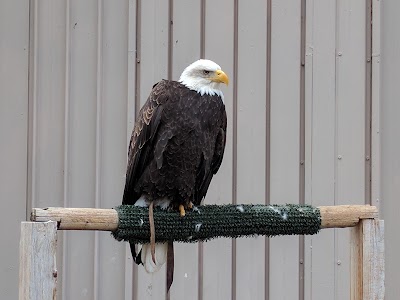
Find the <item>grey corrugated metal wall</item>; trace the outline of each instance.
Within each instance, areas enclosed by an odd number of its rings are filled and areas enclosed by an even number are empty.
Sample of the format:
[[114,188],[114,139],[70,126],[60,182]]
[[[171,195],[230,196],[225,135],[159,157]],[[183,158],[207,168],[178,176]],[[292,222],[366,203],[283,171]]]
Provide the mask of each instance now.
[[[148,0],[112,1],[45,0],[19,1],[3,0],[0,4],[0,49],[1,141],[0,197],[6,201],[8,210],[0,230],[3,237],[0,276],[0,288],[9,300],[17,296],[17,255],[19,223],[32,207],[59,206],[82,207],[112,207],[120,203],[124,180],[127,145],[136,112],[146,99],[152,84],[162,78],[177,79],[185,66],[202,56],[215,60],[230,75],[232,83],[225,91],[229,125],[227,147],[222,167],[212,184],[206,199],[206,203],[309,203],[317,205],[380,203],[380,170],[379,23],[370,20],[379,20],[380,4],[379,0],[270,0],[264,1]],[[169,299],[349,299],[349,230],[327,230],[314,237],[292,237],[239,239],[235,241],[220,239],[200,245],[176,245],[175,281]],[[165,299],[165,269],[153,276],[134,266],[125,245],[114,241],[107,232],[63,232],[59,239],[59,299]],[[396,284],[389,285],[394,300]],[[391,202],[386,202],[385,209],[390,212]],[[390,264],[398,263],[392,255]]]

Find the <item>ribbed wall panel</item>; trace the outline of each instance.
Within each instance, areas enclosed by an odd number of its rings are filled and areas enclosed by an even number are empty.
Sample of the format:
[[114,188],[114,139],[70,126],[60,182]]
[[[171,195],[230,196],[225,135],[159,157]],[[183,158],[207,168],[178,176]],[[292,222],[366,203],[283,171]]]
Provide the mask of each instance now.
[[[22,220],[31,207],[57,206],[109,208],[120,204],[124,183],[128,144],[135,117],[148,96],[152,85],[163,78],[177,79],[186,66],[202,56],[217,61],[230,77],[231,85],[223,88],[228,118],[227,146],[221,168],[211,184],[205,203],[298,203],[302,201],[315,205],[354,204],[370,203],[369,194],[374,195],[373,203],[379,203],[380,181],[376,176],[369,187],[370,170],[365,155],[371,155],[371,146],[380,151],[379,137],[374,129],[379,127],[378,99],[379,73],[366,62],[372,47],[379,50],[376,41],[368,42],[376,28],[369,28],[365,0],[242,1],[130,0],[114,2],[99,0],[32,0],[21,3],[7,1],[0,4],[0,67],[1,135],[7,142],[1,157],[1,195],[12,208],[12,220]],[[296,236],[267,239],[261,237],[235,240],[219,239],[200,245],[175,245],[175,277],[169,299],[315,299],[349,299],[349,236],[347,230],[325,230],[317,236],[305,237],[305,247]],[[58,261],[59,277],[58,299],[166,299],[165,266],[158,274],[150,275],[132,263],[129,247],[112,239],[108,232],[64,232],[59,235]],[[17,297],[17,234],[17,229],[6,243],[14,247],[1,258],[0,287],[11,300]],[[13,35],[3,30],[7,8],[18,22]],[[380,173],[379,163],[372,152],[373,176]],[[371,116],[373,120],[372,132],[367,127]],[[379,8],[375,0],[371,0],[373,6]]]
[[[306,156],[305,160],[306,186],[305,198],[307,203],[318,205],[335,205],[335,165],[338,161],[335,157],[335,101],[336,40],[336,1],[323,1],[307,0],[306,65],[306,87],[305,120]],[[338,299],[335,295],[335,264],[334,260],[335,248],[334,230],[322,231],[317,237],[306,237],[305,248],[305,299],[318,299],[318,295],[325,294],[324,298],[331,300]]]
[[[245,2],[239,1],[238,12],[238,75],[236,83],[238,88],[237,103],[237,203],[264,203],[265,191],[265,141],[266,107],[265,103],[266,91],[263,87],[266,81],[266,16],[266,1],[259,1]],[[263,299],[265,291],[264,287],[265,259],[265,237],[256,237],[249,239],[237,239],[236,246],[236,280],[235,284],[236,294],[236,299]],[[251,153],[252,159],[244,159]],[[257,60],[251,59],[258,56]],[[252,257],[257,259],[248,259]]]
[[[272,1],[272,13],[271,54],[271,86],[270,155],[270,203],[299,203],[300,197],[299,191],[300,149],[300,75],[301,61],[300,57],[301,49],[301,1],[284,0],[286,1]],[[299,238],[295,236],[287,236],[270,240],[270,290],[269,295],[270,299],[296,299],[299,294]]]
[[0,197],[3,208],[0,230],[1,239],[0,244],[0,285],[1,297],[5,299],[18,299],[18,269],[20,222],[26,218],[27,193],[27,166],[28,150],[27,143],[29,115],[29,107],[28,103],[29,87],[28,83],[29,73],[29,1],[0,0],[0,138],[1,142],[0,151]]
[[[236,78],[233,78],[234,44],[234,33],[232,29],[234,25],[234,2],[230,0],[212,2],[206,0],[205,15],[205,57],[216,61],[230,77],[231,83],[228,87],[224,89],[225,102],[228,120],[226,146],[223,161],[219,171],[211,183],[204,203],[218,203],[220,204],[232,202],[232,175],[234,170],[232,166],[233,144],[233,84]],[[203,299],[231,299],[232,295],[232,244],[231,240],[225,239],[217,239],[203,244],[203,274],[198,274],[203,276]],[[223,41],[220,36],[224,36]],[[223,15],[220,11],[224,11]]]

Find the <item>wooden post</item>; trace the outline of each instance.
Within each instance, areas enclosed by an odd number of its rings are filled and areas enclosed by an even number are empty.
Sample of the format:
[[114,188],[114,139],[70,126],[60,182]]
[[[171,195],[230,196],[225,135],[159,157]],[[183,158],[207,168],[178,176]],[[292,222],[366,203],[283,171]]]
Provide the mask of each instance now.
[[21,222],[20,252],[19,287],[19,300],[47,300],[56,299],[56,284],[57,278],[56,261],[57,223],[52,221],[46,222]]
[[384,267],[385,263],[384,258],[384,221],[375,219],[363,219],[356,227],[352,228],[351,237],[351,300],[383,300],[385,291],[384,280]]

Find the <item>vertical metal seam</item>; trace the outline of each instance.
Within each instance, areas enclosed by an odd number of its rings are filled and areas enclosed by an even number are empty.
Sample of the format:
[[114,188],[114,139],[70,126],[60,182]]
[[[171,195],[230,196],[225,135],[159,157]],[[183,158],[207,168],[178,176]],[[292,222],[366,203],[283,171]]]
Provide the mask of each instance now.
[[[64,207],[69,207],[68,191],[69,179],[68,181],[69,171],[69,134],[70,100],[70,0],[66,0],[66,23],[65,52],[65,70],[64,113],[64,160],[63,164],[64,171],[63,176],[63,203]],[[63,249],[62,247],[63,254],[62,259],[63,263],[62,274],[62,299],[69,299],[69,293],[67,287],[66,289],[67,284],[68,256],[68,233],[63,231]]]
[[[126,107],[126,149],[129,148],[132,121],[135,114],[135,83],[136,57],[136,53],[135,49],[136,45],[136,1],[129,1],[126,3],[127,11],[127,20],[126,24],[127,32],[127,63],[126,84],[127,88]],[[128,242],[125,246],[124,295],[124,299],[131,299],[136,296],[137,287],[135,274],[137,270],[136,268],[136,264],[132,263],[132,258]]]
[[[139,113],[140,107],[140,89],[141,75],[140,71],[141,71],[140,67],[141,57],[141,12],[142,14],[141,7],[141,0],[136,0],[136,12],[135,10],[136,15],[135,24],[135,65],[134,69],[135,77],[135,93],[134,100],[135,116],[135,120]],[[135,263],[133,263],[132,272],[132,294],[133,300],[137,296],[138,290],[138,269]],[[130,253],[127,254],[130,255]]]
[[[174,9],[174,0],[169,0],[168,5],[168,55],[167,74],[167,78],[172,81],[173,75],[173,43],[174,17],[173,11]],[[170,290],[168,293],[166,290],[166,300],[170,300]],[[165,271],[167,271],[166,269],[165,267]]]
[[26,142],[26,170],[27,170],[26,174],[25,197],[25,220],[28,220],[29,213],[30,207],[30,201],[29,203],[30,198],[29,194],[30,188],[30,112],[30,104],[32,96],[31,93],[31,79],[32,81],[31,66],[32,63],[31,54],[32,47],[31,42],[32,34],[31,30],[32,26],[32,21],[33,19],[31,9],[32,11],[32,1],[29,1],[28,6],[28,19],[29,17],[28,24],[28,62],[27,60],[28,67],[27,82],[28,90],[28,108],[27,123],[25,124],[27,129]]
[[[38,24],[39,20],[38,13],[38,1],[33,0],[33,32],[32,39],[33,37],[32,62],[32,75],[31,79],[32,83],[32,92],[29,110],[31,134],[30,163],[30,204],[32,207],[36,206],[36,175],[37,168],[36,164],[37,156],[37,140],[38,136],[37,127],[37,80],[38,58]],[[29,215],[31,213],[27,211],[27,219]]]
[[[271,69],[271,54],[272,12],[272,0],[267,0],[266,25],[266,69],[266,141],[265,164],[265,203],[266,205],[270,204],[270,153],[271,149],[270,145],[271,135]],[[265,300],[269,300],[270,280],[270,240],[267,236],[265,239],[265,279],[264,292]]]
[[[339,14],[339,6],[340,4],[338,0],[335,0],[335,46],[335,93],[334,97],[335,101],[335,115],[334,124],[335,128],[334,139],[334,158],[333,156],[334,164],[334,205],[338,204],[337,203],[338,185],[338,163],[337,159],[338,153],[338,67],[338,61],[337,57],[339,36],[338,38],[339,30],[339,24],[338,20]],[[338,281],[337,277],[338,275],[337,265],[334,263],[334,299],[337,299],[337,295]],[[334,258],[337,262],[338,248],[338,230],[334,228]]]
[[200,11],[201,15],[200,16],[200,25],[201,23],[200,30],[200,58],[205,58],[205,31],[206,13],[206,0],[201,0],[201,4]]
[[371,204],[372,201],[371,196],[371,151],[372,129],[371,131],[372,121],[371,117],[372,115],[372,0],[366,0],[366,59],[365,94],[365,159],[365,204]]
[[140,108],[140,101],[141,93],[140,95],[141,70],[140,66],[141,60],[141,0],[136,0],[136,30],[135,34],[136,38],[136,44],[135,67],[135,115],[137,118]]
[[[311,205],[313,205],[313,179],[312,165],[313,163],[313,149],[314,127],[314,49],[311,49],[311,76],[310,74],[311,80],[311,88],[310,99],[311,103],[310,108],[310,119],[311,117],[310,124],[311,129],[310,136],[310,163],[309,161],[310,167],[310,193],[309,191],[310,198],[309,200]],[[314,43],[314,30],[315,22],[314,24],[315,16],[315,1],[313,0],[311,6],[312,4],[311,28],[312,28],[311,33],[311,45],[315,44]],[[313,253],[313,237],[310,240],[310,255],[311,257],[309,265],[310,267],[310,281],[312,286],[313,278],[313,259],[312,261]],[[312,288],[311,286],[310,290],[310,294],[311,300],[313,297]],[[306,37],[306,44],[307,42],[307,35]],[[303,79],[305,80],[306,75]],[[307,25],[307,21],[305,24]],[[307,6],[306,9],[307,12]],[[307,33],[307,27],[306,30]],[[306,46],[307,50],[307,44]]]
[[168,74],[167,75],[169,80],[172,80],[173,74],[173,3],[174,5],[173,0],[169,0],[168,11],[168,71],[167,69]]
[[[300,139],[299,142],[300,146],[299,153],[299,158],[300,162],[299,167],[299,204],[305,204],[305,58],[306,36],[306,0],[301,0],[301,13],[300,36],[300,63],[301,61],[300,70],[300,122],[299,135]],[[305,285],[304,278],[305,272],[304,268],[305,248],[305,240],[304,235],[299,236],[299,300],[304,300]]]
[[[198,300],[203,300],[203,286],[204,280],[203,276],[204,266],[204,246],[202,242],[199,242],[198,245]],[[201,0],[200,5],[200,58],[205,58],[205,33],[206,11],[206,0]]]
[[[97,10],[97,44],[96,81],[96,115],[95,158],[95,208],[101,207],[101,192],[100,188],[101,184],[101,131],[102,133],[101,125],[102,103],[102,57],[103,25],[103,0],[99,0]],[[100,282],[99,269],[100,260],[99,253],[99,232],[95,232],[94,237],[94,255],[93,259],[94,267],[94,279],[93,294],[95,300],[99,298],[99,286]]]
[[[310,146],[309,145],[310,153],[310,159],[309,164],[310,174],[309,181],[310,179],[309,197],[310,195],[309,204],[313,205],[313,175],[312,171],[313,157],[313,147],[314,125],[313,119],[314,117],[314,109],[313,105],[314,95],[314,56],[313,49],[311,49],[311,62],[310,83],[311,87],[310,100],[310,140],[309,138]],[[306,41],[305,50],[305,55],[307,56],[307,22],[311,22],[310,39],[310,44],[313,45],[314,43],[314,32],[315,8],[315,4],[314,0],[311,1],[312,12],[310,18],[311,21],[307,18],[305,22],[306,28],[306,32],[305,43]],[[313,259],[312,261],[313,253],[313,239],[311,236],[310,241],[310,257],[309,268],[310,266],[309,278],[311,285],[313,281]],[[313,298],[313,290],[314,289],[310,288],[309,292],[311,300]],[[306,96],[305,98],[305,106],[306,104]],[[307,5],[306,7],[306,14],[307,12]],[[306,116],[306,113],[303,115]],[[305,78],[306,80],[306,73]],[[306,87],[306,81],[305,84]]]
[[34,44],[34,34],[35,36],[34,28],[35,18],[34,14],[35,8],[35,1],[29,1],[29,40],[28,63],[28,105],[27,128],[27,168],[26,181],[25,218],[27,220],[29,220],[30,212],[32,205],[32,166],[32,142],[33,144],[32,135],[32,120],[34,92],[34,66],[35,68],[34,55],[35,51]]
[[380,200],[382,195],[381,183],[382,163],[381,155],[382,151],[381,146],[381,137],[380,133],[381,123],[381,106],[382,100],[380,96],[380,68],[379,64],[380,58],[380,50],[381,39],[380,35],[381,27],[381,18],[380,13],[381,1],[376,0],[372,0],[371,37],[372,42],[371,45],[372,52],[371,67],[371,158],[370,156],[371,164],[371,204],[380,207],[380,215],[383,219],[383,206]]
[[[233,62],[233,133],[232,137],[233,147],[232,153],[233,151],[232,172],[232,200],[233,204],[237,204],[237,112],[238,90],[238,20],[238,0],[234,0],[234,43],[233,47],[234,47],[233,53],[234,57]],[[236,247],[236,239],[232,239],[232,275],[231,279],[232,289],[232,300],[236,300]]]

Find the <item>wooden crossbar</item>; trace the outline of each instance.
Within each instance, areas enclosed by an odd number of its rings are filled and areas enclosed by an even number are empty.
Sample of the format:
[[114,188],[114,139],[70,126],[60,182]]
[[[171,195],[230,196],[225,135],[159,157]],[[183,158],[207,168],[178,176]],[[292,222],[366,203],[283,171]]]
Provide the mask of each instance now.
[[[20,263],[19,300],[45,300],[56,299],[56,283],[57,279],[56,258],[57,230],[95,230],[112,231],[118,228],[118,213],[113,209],[67,208],[33,208],[31,216],[31,222],[21,222]],[[335,228],[352,227],[351,232],[351,300],[383,300],[385,291],[384,282],[384,221],[378,219],[378,210],[375,206],[353,205],[346,205],[342,206],[319,206],[321,217],[321,228]]]
[[[74,208],[66,208],[51,207],[47,208],[32,208],[31,221],[38,222],[54,221],[57,222],[59,230],[90,230],[113,231],[117,229],[118,225],[118,215],[115,209]],[[353,227],[357,225],[361,219],[374,219],[378,218],[378,210],[375,206],[361,205],[342,205],[340,206],[320,206],[321,220],[321,228],[336,228]]]

